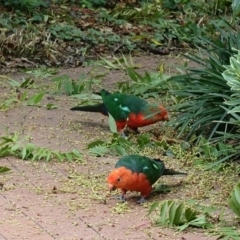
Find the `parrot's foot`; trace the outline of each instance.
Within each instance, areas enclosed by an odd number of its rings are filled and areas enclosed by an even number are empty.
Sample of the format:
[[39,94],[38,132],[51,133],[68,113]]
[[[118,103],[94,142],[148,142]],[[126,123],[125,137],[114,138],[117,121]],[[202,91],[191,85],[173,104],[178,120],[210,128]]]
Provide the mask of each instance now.
[[125,133],[125,131],[122,131],[120,136],[127,140],[128,138],[128,134]]
[[132,129],[134,128],[129,128],[129,131],[132,132],[132,133],[138,135],[136,134],[140,134],[140,131],[136,128]]
[[127,137],[131,134],[136,135],[136,134],[140,134],[140,130],[139,132],[137,128],[132,129],[134,128],[125,127],[127,128],[123,129],[122,134],[123,135],[126,137]]
[[122,202],[125,202],[126,201],[126,197],[125,199],[124,195],[122,195],[118,197],[115,197]]
[[146,202],[146,199],[143,197],[141,197],[141,199],[137,201],[138,204],[142,204]]
[[102,117],[100,126],[103,127],[104,121],[104,119]]

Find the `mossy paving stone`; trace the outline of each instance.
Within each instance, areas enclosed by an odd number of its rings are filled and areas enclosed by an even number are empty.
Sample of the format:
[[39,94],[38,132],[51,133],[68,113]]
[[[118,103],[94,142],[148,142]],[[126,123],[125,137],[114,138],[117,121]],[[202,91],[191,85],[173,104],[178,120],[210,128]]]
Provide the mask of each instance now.
[[[61,186],[61,182],[67,178],[56,168],[51,166],[54,164],[51,162],[38,162],[34,161],[20,160],[9,156],[8,160],[11,164],[10,169],[11,167],[11,173],[13,174],[5,175],[6,177],[10,176],[15,177],[15,183],[14,181],[14,177],[12,180],[11,178],[11,183],[18,187],[21,182],[23,188],[35,189],[37,193],[37,191],[41,191],[41,189],[46,189],[51,190],[55,187],[59,188]],[[8,187],[9,183],[9,179],[6,183],[6,187]]]
[[[100,236],[93,229],[88,227],[86,223],[82,220],[80,216],[73,214],[66,203],[71,200],[75,196],[71,194],[61,194],[47,193],[43,191],[43,193],[37,193],[33,191],[25,189],[16,189],[16,190],[6,194],[7,200],[14,203],[19,211],[21,211],[30,218],[38,225],[47,232],[51,234],[54,238],[59,239],[72,239],[86,235],[92,238]],[[15,197],[17,196],[23,196],[21,197]]]
[[[17,178],[15,181],[20,181],[22,184],[10,189],[7,188],[2,192],[9,202],[14,203],[15,206],[26,215],[32,219],[46,231],[51,233],[54,238],[68,239],[68,236],[72,238],[76,238],[82,234],[79,229],[85,229],[84,232],[92,239],[99,236],[95,231],[87,227],[85,223],[81,220],[81,217],[74,215],[70,209],[70,203],[73,199],[77,198],[76,193],[67,193],[58,189],[59,182],[54,181],[60,178],[67,178],[63,175],[55,174],[60,171],[51,163],[41,163],[17,160],[16,158],[12,172]],[[56,184],[56,188],[54,184]]]

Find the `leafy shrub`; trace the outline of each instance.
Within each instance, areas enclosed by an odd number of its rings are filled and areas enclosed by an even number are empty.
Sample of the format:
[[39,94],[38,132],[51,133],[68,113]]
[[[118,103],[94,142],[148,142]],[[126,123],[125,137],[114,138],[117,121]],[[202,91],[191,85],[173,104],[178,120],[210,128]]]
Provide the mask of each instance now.
[[150,214],[155,210],[157,209],[156,224],[166,226],[177,226],[180,231],[184,230],[185,229],[190,226],[193,227],[197,227],[204,228],[208,227],[210,223],[207,220],[205,215],[201,214],[189,207],[188,207],[183,203],[179,203],[172,201],[168,200],[170,201],[165,201],[162,203],[157,202],[152,205],[149,210],[149,214]]
[[102,7],[109,1],[105,0],[79,0],[74,2],[77,3],[84,7],[88,8],[97,7]]
[[[67,1],[68,3],[77,5],[88,8],[97,7],[101,7],[102,5],[102,7],[109,1],[105,0],[69,0],[71,1]],[[55,0],[54,2],[60,5],[66,4],[66,2],[65,0]]]
[[179,98],[179,104],[175,105],[175,110],[179,110],[183,112],[177,118],[175,122],[176,126],[180,131],[180,135],[184,132],[188,131],[187,140],[194,136],[198,137],[203,135],[207,137],[208,140],[213,140],[217,135],[217,131],[220,131],[224,129],[228,132],[233,128],[227,123],[230,118],[229,109],[224,108],[225,101],[230,99],[233,92],[221,73],[225,70],[224,65],[229,64],[230,58],[234,52],[232,48],[237,48],[240,44],[240,33],[234,32],[234,30],[226,25],[226,31],[219,29],[220,35],[217,39],[212,42],[206,39],[201,38],[202,46],[200,49],[200,54],[196,56],[193,54],[186,55],[187,58],[198,64],[202,68],[187,68],[187,73],[172,77],[169,81],[173,88],[172,93]]
[[10,135],[8,134],[5,136],[0,137],[0,157],[13,156],[17,157],[18,158],[26,160],[40,160],[44,159],[47,161],[49,161],[53,159],[57,159],[61,161],[62,161],[66,160],[71,161],[75,160],[82,161],[82,154],[78,151],[75,149],[69,152],[63,153],[46,148],[39,147],[35,145],[30,142],[26,142],[26,139],[22,139],[20,140],[18,134],[14,134]]
[[156,2],[152,3],[148,2],[150,1],[145,2],[145,1],[140,4],[142,5],[137,8],[131,7],[117,7],[110,11],[109,14],[115,18],[120,19],[128,20],[132,22],[145,20],[146,21],[155,21],[161,18],[166,18],[168,14],[162,9],[160,4]]
[[49,6],[50,2],[49,1],[41,0],[0,0],[0,3],[4,4],[4,6],[11,8],[24,10],[28,10],[33,9],[37,7],[45,7]]
[[[227,97],[223,103],[222,108],[226,111],[229,116],[229,120],[223,121],[219,121],[220,124],[224,124],[229,127],[221,131],[217,131],[219,137],[214,140],[219,142],[213,146],[207,146],[207,144],[202,144],[204,145],[200,147],[205,151],[203,151],[206,155],[206,149],[211,151],[211,156],[214,153],[218,160],[207,168],[208,169],[219,164],[220,163],[225,161],[229,159],[238,159],[240,155],[239,150],[240,150],[239,145],[240,133],[239,135],[240,127],[240,52],[238,49],[238,53],[231,57],[230,58],[230,65],[225,66],[226,70],[222,73],[223,78],[225,79],[226,83],[230,88],[231,92],[231,95]],[[230,129],[233,131],[228,131]]]
[[131,81],[128,80],[124,81],[120,81],[117,83],[119,91],[129,93],[135,95],[139,95],[144,98],[155,97],[153,98],[158,98],[160,94],[165,94],[170,87],[167,81],[169,76],[163,73],[164,66],[161,65],[159,72],[149,72],[145,70],[144,75],[140,74],[134,69],[139,68],[133,61],[130,55],[128,60],[123,54],[121,59],[113,56],[114,61],[110,61],[106,59],[102,58],[102,62],[99,63],[99,65],[108,69],[121,70],[127,73]]
[[234,158],[238,158],[240,154],[239,153],[239,144],[238,144],[240,137],[239,130],[240,132],[240,50],[238,50],[238,53],[230,58],[230,65],[224,67],[228,70],[225,70],[222,74],[223,78],[226,80],[226,84],[230,87],[231,91],[231,95],[227,98],[226,97],[224,104],[226,105],[221,107],[227,111],[227,112],[230,116],[229,122],[228,120],[224,123],[227,124],[231,126],[235,130],[231,132],[223,131],[217,132],[223,137],[219,138],[225,141],[231,140],[231,151],[233,154]]
[[62,23],[58,23],[56,24],[51,26],[50,28],[50,32],[57,38],[59,38],[65,40],[72,40],[79,41],[82,35],[83,35],[82,31],[75,27],[75,26],[67,24]]

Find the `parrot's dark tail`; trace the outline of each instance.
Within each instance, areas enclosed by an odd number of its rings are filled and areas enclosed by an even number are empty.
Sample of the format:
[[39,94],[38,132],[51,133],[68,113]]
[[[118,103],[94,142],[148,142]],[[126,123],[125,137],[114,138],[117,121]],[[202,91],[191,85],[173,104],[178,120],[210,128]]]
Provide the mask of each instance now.
[[100,104],[88,106],[76,106],[70,109],[70,110],[74,111],[78,111],[91,112],[101,113],[106,116],[108,116],[108,112],[104,104],[102,103]]
[[102,96],[102,94],[106,95],[106,96],[111,94],[111,93],[104,89],[103,89],[99,92],[92,92],[97,95]]
[[163,175],[187,175],[187,173],[180,172],[170,169],[164,169]]
[[[162,175],[187,175],[187,173],[179,172],[171,169],[167,169],[165,168],[164,170]],[[161,162],[163,165],[165,167],[164,162],[160,159],[153,159],[157,162]]]

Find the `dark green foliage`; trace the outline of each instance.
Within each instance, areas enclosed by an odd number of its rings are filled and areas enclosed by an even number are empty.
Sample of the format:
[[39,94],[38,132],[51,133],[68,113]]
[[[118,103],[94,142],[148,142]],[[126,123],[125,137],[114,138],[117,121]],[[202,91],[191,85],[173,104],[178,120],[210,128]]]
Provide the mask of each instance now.
[[87,8],[98,7],[104,7],[105,5],[108,1],[106,0],[78,0],[74,1],[71,2],[75,2],[77,4],[78,4]]
[[65,24],[61,23],[57,23],[59,24],[52,25],[49,30],[56,38],[59,38],[65,40],[69,40],[80,41],[81,37],[83,36],[83,32],[78,29],[78,28],[73,25]]
[[180,103],[175,106],[175,110],[179,110],[183,112],[177,117],[175,123],[181,134],[186,131],[188,131],[187,140],[193,136],[198,137],[202,135],[206,136],[210,140],[217,136],[217,131],[224,130],[228,131],[233,130],[226,122],[231,118],[223,103],[228,100],[233,92],[227,84],[225,79],[223,78],[222,73],[225,70],[224,65],[229,64],[229,58],[234,52],[232,48],[240,48],[240,33],[233,31],[235,30],[226,24],[225,30],[219,30],[220,35],[212,42],[203,38],[199,38],[204,46],[200,48],[201,55],[191,54],[185,56],[200,66],[193,68],[187,68],[187,73],[172,77],[169,82],[176,88],[171,92],[182,100]]
[[200,53],[186,55],[186,57],[196,63],[197,67],[193,68],[187,67],[186,74],[182,74],[177,76],[172,77],[169,81],[173,88],[172,92],[178,99],[178,103],[173,108],[181,112],[173,123],[178,130],[179,134],[184,136],[187,141],[191,140],[199,146],[200,154],[207,159],[214,160],[210,165],[206,166],[206,169],[214,168],[221,170],[220,164],[230,159],[234,160],[239,158],[239,129],[240,114],[239,107],[240,103],[239,98],[239,72],[240,68],[239,61],[239,56],[233,57],[236,52],[236,49],[240,49],[240,31],[231,26],[225,22],[223,29],[217,26],[218,34],[213,41],[208,40],[205,38],[198,38],[201,42]]
[[189,10],[192,9],[198,14],[200,14],[204,12],[209,14],[211,13],[215,15],[219,15],[223,13],[230,12],[231,10],[231,6],[232,0],[216,0],[205,2],[207,1],[202,1],[182,0],[162,0],[162,4],[163,8],[174,11],[180,11],[186,13],[188,9]]
[[18,10],[20,9],[25,11],[32,10],[37,7],[48,7],[50,5],[50,1],[46,0],[0,0],[0,3],[9,8],[12,8]]
[[[109,1],[105,0],[71,0],[67,1],[68,3],[72,5],[76,5],[88,8],[101,7],[102,7]],[[66,1],[62,0],[55,0],[56,3],[60,5],[64,4],[65,2],[66,4]]]
[[[226,4],[227,0],[206,2],[185,0],[159,1],[135,1],[137,2],[129,5],[129,1],[81,0],[64,1],[60,0],[53,1],[47,0],[0,0],[0,4],[6,6],[0,14],[0,25],[4,30],[1,36],[0,41],[1,49],[0,53],[6,58],[17,57],[22,57],[27,58],[32,61],[50,66],[69,65],[79,66],[82,61],[79,61],[82,55],[95,58],[103,53],[119,54],[120,53],[129,53],[141,50],[156,54],[168,54],[173,46],[182,49],[186,46],[192,47],[201,45],[200,40],[195,36],[204,36],[208,39],[214,37],[217,31],[215,24],[216,23],[220,26],[221,20],[208,11],[221,12],[228,12],[233,9]],[[233,20],[233,24],[238,25],[237,15]],[[223,6],[229,11],[219,11]],[[113,4],[113,8],[103,8]],[[237,4],[234,10],[239,8]],[[234,12],[237,14],[238,10]]]

